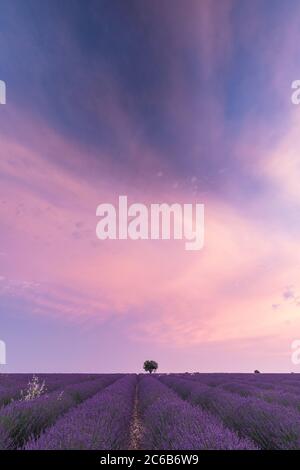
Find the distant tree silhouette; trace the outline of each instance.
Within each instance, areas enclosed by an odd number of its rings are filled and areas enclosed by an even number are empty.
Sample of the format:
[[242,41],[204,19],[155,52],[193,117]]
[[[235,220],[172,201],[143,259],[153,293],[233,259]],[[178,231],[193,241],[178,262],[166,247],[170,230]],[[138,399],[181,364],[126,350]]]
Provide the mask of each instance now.
[[156,361],[152,360],[146,360],[144,363],[143,367],[145,371],[150,373],[150,374],[158,369],[158,363]]
[[255,370],[254,372],[255,374],[259,374],[261,372],[259,370]]

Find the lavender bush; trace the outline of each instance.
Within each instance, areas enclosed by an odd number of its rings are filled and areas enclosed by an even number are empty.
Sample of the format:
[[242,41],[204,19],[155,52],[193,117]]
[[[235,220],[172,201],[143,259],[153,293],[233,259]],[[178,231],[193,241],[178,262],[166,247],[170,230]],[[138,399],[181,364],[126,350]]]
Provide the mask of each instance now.
[[[22,399],[22,391],[24,396],[26,390],[28,390],[29,385],[32,381],[34,375],[30,374],[0,374],[0,408],[12,402],[12,401]],[[40,383],[44,382],[48,392],[50,392],[58,389],[64,387],[69,384],[78,383],[85,381],[94,379],[98,377],[96,374],[91,375],[87,374],[38,374],[37,377]]]
[[64,449],[90,449],[107,450],[126,449],[129,445],[129,432],[132,414],[136,383],[136,375],[129,375],[122,378],[92,398],[86,401],[62,417],[37,440],[32,439],[25,447],[27,450]]
[[2,408],[0,414],[0,449],[14,448],[21,447],[28,440],[30,436],[38,436],[42,430],[54,423],[59,416],[80,402],[96,393],[103,388],[111,383],[116,378],[113,376],[101,376],[98,379],[71,385],[67,385],[64,389],[47,394],[35,399],[27,401],[16,401]]
[[[256,397],[251,397],[245,398],[225,391],[218,388],[204,389],[199,388],[198,384],[189,381],[190,393],[188,400],[192,403],[200,406],[222,419],[225,425],[237,432],[240,436],[249,437],[262,449],[300,449],[300,416],[297,411],[284,407],[274,403],[270,404]],[[180,386],[177,387],[176,378],[165,377],[162,380],[167,384],[180,393]],[[184,380],[178,378],[177,382]]]
[[0,375],[0,449],[127,449],[171,450],[232,449],[300,449],[300,374],[185,374],[157,374],[156,378],[141,376],[136,388],[137,377],[133,375],[38,374],[38,379],[33,379],[32,374]]
[[236,434],[228,429],[215,417],[210,414],[195,407],[182,400],[171,390],[156,379],[150,378],[145,378],[140,381],[140,389],[139,393],[140,405],[144,426],[144,433],[142,441],[143,448],[149,450],[166,450],[179,449],[183,450],[222,449],[253,449],[257,448],[250,440],[241,438]]

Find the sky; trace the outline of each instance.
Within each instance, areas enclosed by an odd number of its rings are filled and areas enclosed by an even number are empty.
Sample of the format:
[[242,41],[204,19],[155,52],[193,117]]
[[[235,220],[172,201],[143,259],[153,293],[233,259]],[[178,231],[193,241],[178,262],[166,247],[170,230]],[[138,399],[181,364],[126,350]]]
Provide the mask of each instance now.
[[[300,5],[298,1],[258,0],[249,1],[219,0],[71,0],[0,0],[0,80],[6,81],[6,105],[0,105],[0,339],[6,343],[7,363],[1,370],[8,372],[139,372],[145,359],[157,360],[161,372],[195,371],[204,372],[252,372],[255,368],[265,372],[300,372],[300,367],[291,363],[291,343],[300,337],[300,160],[300,107],[291,103],[291,83],[300,78]],[[201,251],[185,251],[182,240],[99,240],[96,236],[96,207],[101,203],[116,203],[120,195],[127,195],[129,203],[200,203],[205,205],[205,244]]]

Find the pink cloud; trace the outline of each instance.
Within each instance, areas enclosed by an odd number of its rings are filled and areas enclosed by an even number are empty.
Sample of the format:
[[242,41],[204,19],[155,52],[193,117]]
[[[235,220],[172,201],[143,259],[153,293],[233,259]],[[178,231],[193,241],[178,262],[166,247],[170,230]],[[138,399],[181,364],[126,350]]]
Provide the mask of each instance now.
[[[113,316],[135,319],[129,328],[130,335],[153,341],[185,345],[211,341],[221,341],[269,335],[280,335],[287,318],[291,323],[290,329],[298,325],[298,311],[294,304],[274,312],[272,306],[285,285],[298,277],[300,261],[297,251],[297,240],[283,233],[271,233],[267,226],[254,220],[245,213],[211,197],[206,200],[206,247],[200,252],[185,252],[183,242],[145,241],[98,241],[94,232],[96,225],[95,208],[100,201],[115,201],[119,183],[103,172],[96,183],[87,181],[48,158],[43,158],[43,150],[33,150],[2,137],[1,182],[2,249],[8,255],[1,258],[1,275],[5,276],[7,289],[0,294],[18,296],[31,305],[32,313],[38,315],[53,315],[64,320],[100,322]],[[190,191],[174,190],[172,194],[156,186],[156,199],[163,200],[194,201]],[[132,201],[151,202],[151,197],[145,191],[133,190],[128,184],[127,193]],[[72,145],[59,138],[54,150],[70,153],[76,152]],[[35,286],[25,289],[24,285]]]

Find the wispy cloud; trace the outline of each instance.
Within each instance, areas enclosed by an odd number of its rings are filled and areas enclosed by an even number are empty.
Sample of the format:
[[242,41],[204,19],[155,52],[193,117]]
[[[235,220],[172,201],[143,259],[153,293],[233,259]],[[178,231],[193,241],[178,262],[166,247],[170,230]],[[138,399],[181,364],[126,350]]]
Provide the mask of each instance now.
[[[284,6],[271,12],[256,3],[241,7],[240,2],[228,1],[222,3],[191,1],[189,12],[179,0],[170,8],[168,2],[132,2],[133,15],[121,15],[113,4],[103,13],[97,2],[83,11],[62,12],[58,17],[52,2],[36,10],[36,19],[46,26],[39,31],[24,20],[22,7],[12,15],[11,5],[7,4],[7,26],[3,34],[3,45],[12,52],[4,54],[1,61],[11,79],[12,99],[0,114],[0,208],[1,212],[0,301],[26,303],[26,315],[55,318],[58,322],[87,322],[97,325],[113,319],[122,322],[125,337],[157,344],[171,344],[186,348],[205,343],[286,337],[299,326],[299,295],[297,285],[300,265],[299,244],[299,112],[290,104],[290,81],[295,78],[299,41],[297,8],[289,13]],[[149,241],[99,241],[96,237],[96,206],[102,202],[115,202],[120,194],[127,194],[131,202],[198,202],[206,204],[205,247],[200,253],[185,253],[179,242]],[[82,21],[90,25],[90,37],[76,27]],[[28,93],[21,92],[21,75],[28,86]]]

